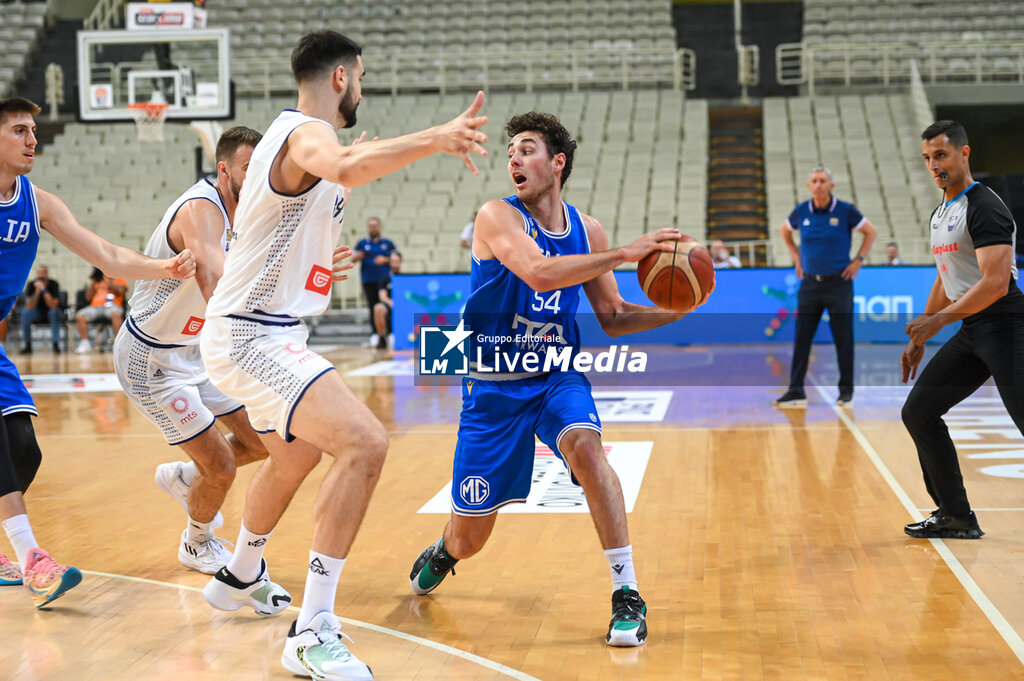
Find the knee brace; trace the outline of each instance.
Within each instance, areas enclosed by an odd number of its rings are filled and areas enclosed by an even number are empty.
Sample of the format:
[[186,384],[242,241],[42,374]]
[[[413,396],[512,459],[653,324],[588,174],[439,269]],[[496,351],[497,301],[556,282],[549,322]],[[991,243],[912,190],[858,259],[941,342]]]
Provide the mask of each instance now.
[[4,417],[7,434],[7,440],[10,454],[19,490],[24,493],[32,482],[41,464],[41,454],[31,421],[31,415],[24,412],[18,412]]

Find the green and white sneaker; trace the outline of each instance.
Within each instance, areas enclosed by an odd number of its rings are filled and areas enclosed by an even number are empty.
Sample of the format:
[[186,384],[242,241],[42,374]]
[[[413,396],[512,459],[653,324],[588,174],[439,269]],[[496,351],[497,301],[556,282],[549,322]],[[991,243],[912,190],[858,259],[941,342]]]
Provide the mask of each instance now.
[[637,591],[631,590],[627,585],[612,593],[612,605],[613,613],[606,639],[607,645],[619,647],[634,647],[643,644],[647,639],[646,613],[647,607]]
[[374,677],[370,668],[351,653],[343,642],[343,638],[350,638],[342,633],[340,621],[333,613],[326,611],[318,612],[301,632],[296,632],[297,621],[293,622],[289,631],[281,661],[285,669],[297,675],[311,678],[320,681],[372,681]]
[[417,594],[423,595],[431,592],[443,581],[449,571],[454,575],[454,567],[458,560],[449,555],[444,548],[443,536],[432,545],[426,548],[419,556],[413,566],[410,576],[411,589]]
[[266,562],[263,560],[261,574],[256,580],[248,584],[241,583],[226,567],[220,569],[203,589],[203,597],[214,608],[227,611],[235,611],[246,605],[252,607],[257,614],[263,616],[270,616],[278,614],[290,604],[292,599],[288,592],[270,580]]

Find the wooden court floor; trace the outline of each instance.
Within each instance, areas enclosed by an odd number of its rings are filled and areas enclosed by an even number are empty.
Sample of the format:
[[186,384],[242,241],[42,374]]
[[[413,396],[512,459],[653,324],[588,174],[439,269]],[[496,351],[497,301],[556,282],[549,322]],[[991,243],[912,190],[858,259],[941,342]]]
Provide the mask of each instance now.
[[[347,379],[390,429],[389,460],[339,584],[337,607],[356,654],[374,668],[377,679],[569,681],[646,680],[1024,680],[1024,609],[1019,598],[1024,567],[1024,479],[1010,476],[1024,457],[1024,438],[1002,420],[986,388],[954,418],[953,434],[963,446],[966,485],[987,536],[974,542],[912,540],[901,532],[915,509],[930,509],[911,442],[898,419],[906,389],[889,385],[859,388],[853,409],[836,410],[827,355],[812,367],[809,408],[786,413],[770,406],[779,393],[778,363],[788,366],[788,353],[765,348],[725,349],[689,348],[687,354],[716,356],[750,381],[674,386],[666,417],[657,423],[605,422],[605,443],[651,442],[650,455],[629,520],[642,594],[648,603],[649,641],[642,649],[611,650],[602,643],[610,612],[608,571],[587,513],[501,514],[490,544],[429,597],[412,596],[407,582],[411,562],[443,529],[445,515],[418,512],[449,480],[459,402],[452,388],[414,387],[407,378],[353,376]],[[37,395],[43,466],[27,499],[37,538],[59,559],[85,570],[84,583],[44,611],[36,611],[20,587],[0,588],[0,680],[288,679],[278,660],[292,611],[270,618],[210,610],[198,592],[208,578],[180,567],[175,557],[185,514],[152,482],[154,466],[179,456],[118,392]],[[323,466],[305,484],[268,544],[267,557],[273,578],[300,599],[306,568],[313,500]],[[109,355],[57,356],[15,357],[24,375],[110,372]],[[224,507],[223,538],[235,540],[250,470],[242,469]],[[859,369],[894,372],[898,349],[857,348]],[[365,350],[339,349],[327,354],[343,372],[384,358]]]

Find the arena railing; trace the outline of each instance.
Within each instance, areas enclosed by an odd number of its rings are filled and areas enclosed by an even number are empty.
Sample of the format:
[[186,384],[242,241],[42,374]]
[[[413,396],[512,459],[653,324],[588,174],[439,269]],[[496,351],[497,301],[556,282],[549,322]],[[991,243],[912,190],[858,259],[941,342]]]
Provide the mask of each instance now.
[[[504,52],[452,52],[392,53],[385,58],[385,76],[364,83],[364,90],[396,94],[407,92],[437,91],[442,94],[478,88],[521,89],[529,92],[535,89],[564,88],[576,89],[593,86],[629,88],[641,85],[657,85],[688,91],[696,88],[696,57],[693,50],[664,48],[617,49],[613,54],[604,49],[567,49],[523,52],[512,54]],[[264,97],[294,91],[288,58],[285,54],[275,58],[234,58],[231,66],[237,94]]]
[[925,45],[914,43],[881,43],[819,44],[791,43],[778,45],[776,49],[777,81],[783,85],[806,85],[811,96],[819,86],[884,85],[905,85],[911,82],[911,63],[917,61],[922,83],[930,84],[1024,84],[1024,41],[1005,41],[999,42],[977,41],[947,42],[936,45]]

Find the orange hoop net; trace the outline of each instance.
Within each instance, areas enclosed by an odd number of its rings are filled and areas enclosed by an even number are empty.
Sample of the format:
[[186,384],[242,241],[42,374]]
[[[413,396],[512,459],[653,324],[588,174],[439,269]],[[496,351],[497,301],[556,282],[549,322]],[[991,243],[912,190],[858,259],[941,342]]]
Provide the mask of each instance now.
[[164,123],[169,104],[156,102],[136,102],[127,104],[127,108],[132,112],[137,126],[137,140],[142,141],[163,142]]

